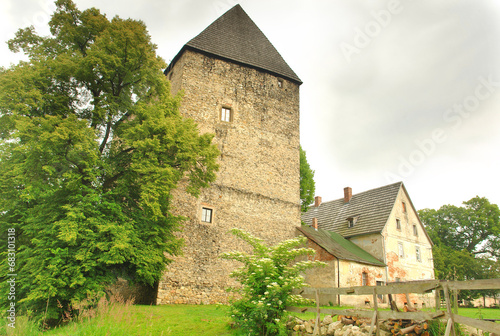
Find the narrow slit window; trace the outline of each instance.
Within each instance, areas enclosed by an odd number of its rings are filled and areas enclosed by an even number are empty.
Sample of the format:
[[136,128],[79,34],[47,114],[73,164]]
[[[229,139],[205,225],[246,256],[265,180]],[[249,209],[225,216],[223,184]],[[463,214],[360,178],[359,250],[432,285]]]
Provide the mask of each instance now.
[[398,244],[398,248],[399,256],[400,258],[404,258],[404,250],[403,243],[399,242]]
[[396,219],[396,226],[397,230],[401,230],[401,223],[400,219]]
[[222,107],[221,112],[221,120],[226,122],[230,122],[232,119],[232,113],[231,109],[226,107]]
[[418,230],[416,225],[413,225],[413,232],[414,236],[418,236]]

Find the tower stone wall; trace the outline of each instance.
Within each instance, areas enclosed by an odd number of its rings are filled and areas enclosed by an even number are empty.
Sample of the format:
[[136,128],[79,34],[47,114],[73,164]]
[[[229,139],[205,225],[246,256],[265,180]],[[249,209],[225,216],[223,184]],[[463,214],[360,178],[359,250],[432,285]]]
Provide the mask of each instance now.
[[[180,236],[186,241],[182,256],[174,257],[174,262],[168,266],[159,284],[157,304],[178,303],[204,303],[227,302],[228,294],[224,289],[236,283],[228,275],[239,264],[218,258],[221,253],[248,249],[245,243],[228,233],[231,228],[238,227],[272,244],[293,237],[295,228],[300,225],[299,140],[299,83],[263,70],[193,50],[188,49],[183,52],[166,74],[171,81],[173,94],[181,90],[184,94],[180,113],[195,120],[201,133],[211,133],[215,135],[214,141],[221,152],[218,162],[220,166],[216,181],[197,198],[190,196],[180,187],[174,192],[173,213],[188,217]],[[212,213],[211,223],[202,221],[202,208],[210,209]],[[232,112],[229,122],[221,120],[222,107]]]

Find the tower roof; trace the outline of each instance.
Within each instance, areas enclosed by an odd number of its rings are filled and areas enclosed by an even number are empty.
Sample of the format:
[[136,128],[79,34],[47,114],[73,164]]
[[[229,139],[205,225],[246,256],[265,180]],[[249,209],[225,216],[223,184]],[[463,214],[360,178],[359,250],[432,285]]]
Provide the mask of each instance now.
[[240,5],[236,5],[216,20],[198,35],[188,42],[174,58],[164,73],[167,73],[186,49],[194,50],[200,52],[223,59],[255,68],[283,77],[299,84],[303,83],[292,69],[287,64],[276,49],[257,26],[245,12]]

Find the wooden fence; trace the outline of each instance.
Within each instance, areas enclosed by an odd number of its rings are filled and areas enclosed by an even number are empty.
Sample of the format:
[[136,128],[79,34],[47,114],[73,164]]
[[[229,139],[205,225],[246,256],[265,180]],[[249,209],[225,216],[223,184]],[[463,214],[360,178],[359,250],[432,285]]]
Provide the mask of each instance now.
[[[360,317],[371,318],[370,335],[379,320],[396,319],[421,320],[444,319],[447,323],[445,336],[451,335],[455,336],[454,323],[464,324],[494,334],[500,335],[500,324],[491,321],[476,319],[458,315],[457,306],[457,292],[461,290],[489,290],[500,289],[500,279],[488,279],[484,280],[460,281],[443,281],[437,280],[391,283],[384,286],[364,286],[344,288],[305,288],[297,294],[316,295],[317,307],[286,307],[289,312],[302,312],[311,311],[316,313],[316,326],[319,326],[320,313],[332,315],[348,315]],[[425,294],[435,291],[436,306],[434,311],[415,311],[411,312],[385,311],[378,310],[377,295],[385,295],[406,294],[407,298],[409,293]],[[374,310],[350,309],[339,310],[335,309],[319,309],[319,295],[373,295]],[[441,301],[440,294],[443,290],[447,310],[441,310]],[[408,298],[406,303],[411,307],[411,302]],[[319,328],[315,328],[315,334],[319,334]],[[379,328],[376,328],[376,335],[378,336]],[[452,300],[451,293],[455,293]]]

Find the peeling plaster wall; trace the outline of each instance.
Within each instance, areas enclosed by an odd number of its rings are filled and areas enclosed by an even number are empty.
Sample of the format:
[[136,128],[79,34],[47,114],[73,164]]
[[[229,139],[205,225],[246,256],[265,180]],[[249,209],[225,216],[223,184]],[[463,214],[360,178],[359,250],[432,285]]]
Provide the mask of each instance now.
[[[419,220],[416,212],[411,205],[410,199],[402,187],[398,195],[395,205],[387,224],[382,233],[384,240],[386,256],[388,282],[424,280],[434,279],[434,269],[432,257],[432,245],[428,237],[425,233],[424,228]],[[420,306],[424,302],[426,306],[434,304],[433,299],[430,295],[411,295],[410,300]],[[406,300],[405,295],[397,295],[397,301],[398,305],[402,305]],[[399,256],[399,247],[401,243],[403,250],[403,256]],[[420,261],[417,260],[417,247],[420,251]],[[400,229],[398,228],[396,219],[400,220]],[[418,233],[415,235],[413,229],[414,224]]]

